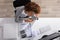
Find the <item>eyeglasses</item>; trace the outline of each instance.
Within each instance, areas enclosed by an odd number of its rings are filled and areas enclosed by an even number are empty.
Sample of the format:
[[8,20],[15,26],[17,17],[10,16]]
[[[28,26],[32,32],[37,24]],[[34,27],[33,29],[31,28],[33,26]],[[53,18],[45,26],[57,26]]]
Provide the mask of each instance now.
[[32,16],[20,17],[19,15],[19,18],[21,18],[25,20],[26,19],[31,18],[33,20],[38,20],[38,17]]

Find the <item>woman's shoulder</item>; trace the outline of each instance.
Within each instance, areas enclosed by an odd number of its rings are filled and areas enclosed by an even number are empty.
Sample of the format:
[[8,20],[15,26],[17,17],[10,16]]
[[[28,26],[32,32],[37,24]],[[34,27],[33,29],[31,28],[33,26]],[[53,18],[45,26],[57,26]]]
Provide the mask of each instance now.
[[16,10],[20,10],[25,8],[25,6],[20,6],[16,8]]

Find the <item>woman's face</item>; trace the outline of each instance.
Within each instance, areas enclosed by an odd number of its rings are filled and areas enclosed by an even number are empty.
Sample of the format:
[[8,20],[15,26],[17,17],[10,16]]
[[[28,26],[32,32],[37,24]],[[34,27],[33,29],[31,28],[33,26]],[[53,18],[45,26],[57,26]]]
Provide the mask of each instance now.
[[[31,12],[27,12],[25,13],[29,16],[34,16],[35,15],[35,17],[38,17],[39,14],[36,14],[34,12],[30,11]],[[33,20],[30,18],[31,19],[26,19],[25,22],[31,22],[35,20]]]
[[39,14],[37,13],[35,13],[31,11],[25,13],[29,16],[33,16],[33,15],[37,17],[39,17]]
[[28,16],[32,16],[33,14],[33,12],[29,11],[30,12],[26,12],[26,13]]

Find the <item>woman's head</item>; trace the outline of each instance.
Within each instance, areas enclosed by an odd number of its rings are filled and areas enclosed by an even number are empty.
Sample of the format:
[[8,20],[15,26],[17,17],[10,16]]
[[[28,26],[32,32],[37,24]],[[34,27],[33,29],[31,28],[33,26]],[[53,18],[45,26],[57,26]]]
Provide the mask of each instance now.
[[31,16],[33,14],[39,14],[40,12],[40,6],[34,2],[30,2],[26,5],[25,6],[25,12],[29,15]]

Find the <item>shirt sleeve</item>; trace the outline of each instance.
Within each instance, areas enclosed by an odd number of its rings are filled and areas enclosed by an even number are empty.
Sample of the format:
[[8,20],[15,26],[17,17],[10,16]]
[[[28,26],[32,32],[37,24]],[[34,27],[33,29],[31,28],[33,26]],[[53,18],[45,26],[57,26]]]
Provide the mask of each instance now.
[[24,9],[24,6],[20,6],[22,7],[17,7],[16,9],[15,20],[17,22],[23,22],[23,19],[22,18],[18,18],[21,17],[26,16],[23,14],[22,13]]

